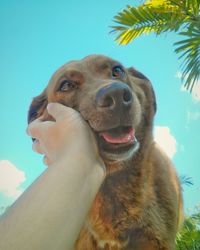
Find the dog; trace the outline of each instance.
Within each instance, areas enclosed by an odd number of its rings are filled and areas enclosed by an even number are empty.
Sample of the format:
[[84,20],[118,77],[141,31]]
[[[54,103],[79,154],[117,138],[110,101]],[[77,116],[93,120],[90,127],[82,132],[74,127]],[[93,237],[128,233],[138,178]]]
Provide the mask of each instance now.
[[41,94],[33,99],[28,114],[28,123],[42,115],[44,120],[52,119],[46,112],[46,107],[49,102],[58,102],[77,110],[89,125],[95,136],[100,154],[105,164],[107,173],[104,181],[95,199],[75,245],[75,250],[118,250],[122,249],[127,250],[131,249],[138,250],[175,250],[175,238],[182,216],[182,201],[181,188],[174,168],[170,160],[154,141],[152,132],[154,116],[157,110],[155,95],[151,84],[148,78],[134,68],[126,68],[119,62],[103,55],[90,55],[78,61],[71,61],[57,70],[50,80],[48,85]]

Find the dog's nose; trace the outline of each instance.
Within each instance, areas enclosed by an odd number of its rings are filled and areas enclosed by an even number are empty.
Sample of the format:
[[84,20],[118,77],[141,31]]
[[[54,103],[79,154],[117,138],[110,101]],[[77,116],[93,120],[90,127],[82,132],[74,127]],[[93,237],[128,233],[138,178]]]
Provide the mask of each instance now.
[[103,107],[111,109],[115,109],[118,107],[128,107],[132,104],[133,100],[133,97],[132,92],[129,86],[123,83],[120,83],[116,82],[106,86],[105,86],[98,91],[96,95],[96,103],[98,107]]

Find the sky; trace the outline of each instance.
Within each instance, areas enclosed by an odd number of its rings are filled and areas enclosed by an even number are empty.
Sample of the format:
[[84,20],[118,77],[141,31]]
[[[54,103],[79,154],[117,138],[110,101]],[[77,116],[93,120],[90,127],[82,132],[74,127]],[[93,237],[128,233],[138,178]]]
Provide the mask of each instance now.
[[32,151],[32,142],[25,132],[27,125],[27,112],[32,98],[40,93],[47,84],[49,79],[56,69],[68,61],[82,58],[90,54],[103,54],[118,60],[127,67],[133,66],[145,74],[152,82],[156,95],[158,108],[154,124],[155,139],[163,148],[172,160],[179,176],[184,175],[191,177],[194,185],[189,187],[185,186],[183,191],[186,214],[192,211],[200,202],[200,83],[193,94],[188,93],[182,86],[180,76],[181,72],[180,67],[181,63],[174,51],[173,43],[182,38],[175,34],[162,35],[158,37],[154,35],[140,37],[131,44],[126,46],[118,46],[114,40],[114,36],[110,34],[114,15],[128,4],[141,1],[127,1],[105,0],[97,1],[87,0],[83,1],[73,0],[36,0],[32,1],[20,0],[0,0],[0,115],[1,119],[0,128],[0,213],[3,208],[11,205],[23,192],[45,169],[41,156]]

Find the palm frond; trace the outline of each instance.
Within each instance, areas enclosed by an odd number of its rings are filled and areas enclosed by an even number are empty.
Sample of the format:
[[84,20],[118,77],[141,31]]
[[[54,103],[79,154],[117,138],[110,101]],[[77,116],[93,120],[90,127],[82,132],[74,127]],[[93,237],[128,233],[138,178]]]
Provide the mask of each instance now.
[[183,175],[179,176],[179,177],[181,185],[187,185],[188,186],[193,185],[193,183],[192,178],[184,175]]
[[147,1],[143,4],[154,9],[155,13],[156,11],[159,12],[179,12],[179,14],[182,14],[187,16],[192,19],[196,19],[196,16],[198,16],[200,4],[200,1],[198,0],[151,0]]
[[176,32],[182,24],[182,19],[186,17],[180,17],[177,13],[173,13],[173,15],[167,11],[165,12],[161,12],[157,13],[150,7],[144,5],[137,8],[131,6],[127,6],[127,8],[120,12],[114,18],[114,22],[121,24],[118,26],[112,26],[113,30],[111,31],[118,34],[115,40],[120,44],[127,44],[142,34],[154,33],[159,34],[163,32],[175,30]]
[[182,76],[182,80],[184,81],[184,85],[188,90],[192,91],[194,85],[200,78],[200,28],[197,27],[199,26],[194,26],[193,24],[189,26],[187,31],[186,32],[182,32],[179,34],[185,37],[185,39],[175,43],[175,47],[176,45],[177,47],[175,50],[176,53],[180,53],[182,54],[178,57],[184,60],[181,66],[183,71]]
[[162,13],[178,11],[180,10],[180,2],[178,5],[177,1],[160,0],[149,0],[144,3],[144,5],[154,10],[154,12],[158,12],[158,13],[162,12]]
[[199,229],[200,221],[200,211],[198,210],[190,216],[187,216],[176,238],[176,249],[179,250],[189,249],[190,250],[196,250],[200,249],[200,227]]
[[115,41],[122,45],[128,44],[138,37],[144,34],[154,33],[158,35],[165,32],[173,31],[177,32],[181,29],[185,31],[185,32],[178,33],[186,38],[185,39],[174,44],[176,47],[175,52],[180,54],[179,59],[184,60],[181,66],[182,70],[182,80],[184,80],[186,89],[192,91],[194,85],[200,78],[200,14],[199,16],[200,8],[200,0],[147,0],[138,7],[128,6],[114,17],[114,22],[119,25],[112,26],[112,32],[116,34]]

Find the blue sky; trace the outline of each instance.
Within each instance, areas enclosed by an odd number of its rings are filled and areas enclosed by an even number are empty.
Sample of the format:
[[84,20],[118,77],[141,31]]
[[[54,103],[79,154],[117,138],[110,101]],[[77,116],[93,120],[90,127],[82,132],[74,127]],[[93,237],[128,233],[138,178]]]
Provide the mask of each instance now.
[[40,93],[46,85],[53,72],[64,63],[73,59],[79,59],[90,54],[104,54],[119,60],[126,66],[134,66],[151,79],[157,96],[158,109],[155,121],[155,132],[156,138],[168,152],[176,167],[178,174],[192,177],[195,186],[184,188],[185,209],[192,208],[200,202],[200,154],[199,150],[200,140],[200,89],[196,91],[196,97],[182,90],[179,75],[181,63],[174,51],[173,43],[181,38],[174,34],[164,35],[157,37],[153,35],[140,38],[128,46],[118,46],[114,41],[114,36],[109,34],[113,16],[126,5],[138,1],[127,1],[105,0],[97,1],[87,0],[83,1],[73,0],[36,0],[32,1],[18,0],[0,0],[0,80],[0,115],[1,119],[0,130],[0,207],[10,205],[19,194],[25,190],[44,169],[41,156],[34,153],[31,148],[31,141],[25,133],[27,122],[27,111],[32,98]]

